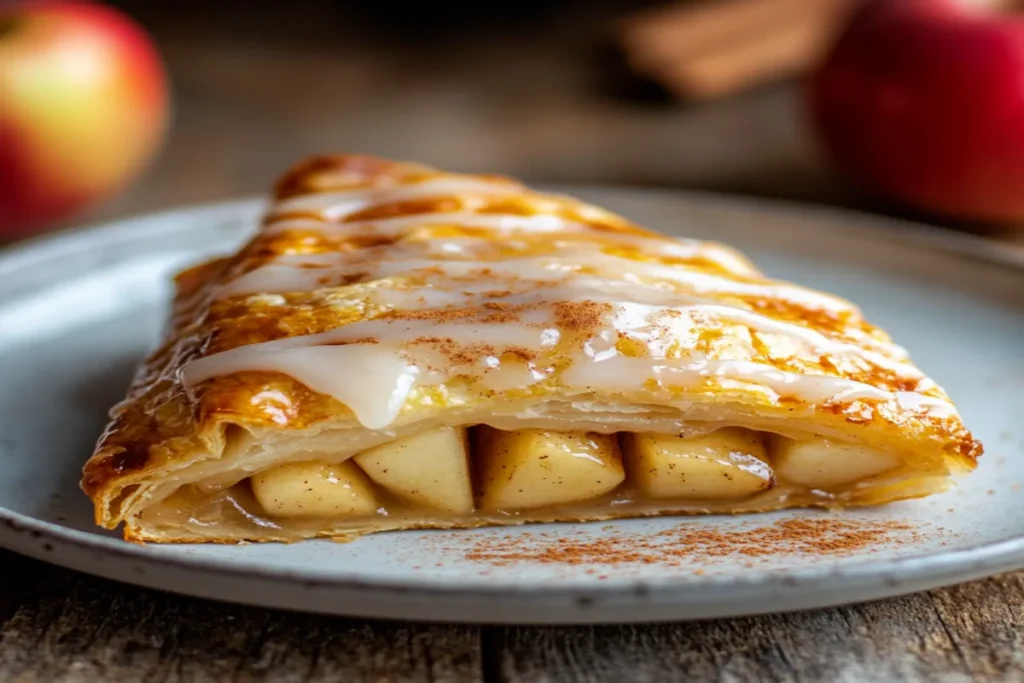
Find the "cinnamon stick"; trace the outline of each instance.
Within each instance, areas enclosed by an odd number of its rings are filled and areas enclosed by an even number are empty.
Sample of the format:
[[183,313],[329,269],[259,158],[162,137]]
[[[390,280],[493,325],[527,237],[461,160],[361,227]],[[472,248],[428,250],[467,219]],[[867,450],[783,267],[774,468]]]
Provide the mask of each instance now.
[[676,96],[688,99],[706,99],[730,94],[757,84],[802,72],[815,63],[857,0],[708,0],[698,3],[673,4],[644,11],[621,22],[618,38],[633,70],[660,82]]

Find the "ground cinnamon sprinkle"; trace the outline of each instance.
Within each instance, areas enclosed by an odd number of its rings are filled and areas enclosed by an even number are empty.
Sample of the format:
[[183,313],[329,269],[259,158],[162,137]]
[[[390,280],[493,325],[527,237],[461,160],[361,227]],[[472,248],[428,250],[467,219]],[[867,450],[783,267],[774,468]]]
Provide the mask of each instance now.
[[507,354],[515,358],[524,363],[527,363],[536,360],[538,353],[531,349],[519,346],[509,346],[504,349],[503,354]]
[[475,318],[480,324],[488,324],[516,322],[524,311],[537,306],[528,304],[518,305],[512,305],[495,302],[488,302],[480,306],[459,309],[455,308],[434,308],[415,310],[391,310],[378,317],[383,320],[428,321],[440,324],[452,322],[465,322],[469,319]]
[[775,555],[808,554],[819,556],[840,556],[885,543],[897,545],[915,540],[918,536],[913,525],[896,522],[868,522],[830,519],[789,519],[767,526],[728,531],[717,531],[684,523],[666,531],[644,536],[617,534],[594,540],[580,540],[569,537],[552,537],[547,534],[512,537],[498,540],[482,539],[463,556],[467,560],[501,566],[519,562],[567,565],[646,565],[655,564],[681,566],[728,556],[759,558]]
[[454,365],[468,365],[476,363],[489,356],[493,356],[497,355],[498,351],[496,347],[492,345],[483,343],[472,343],[463,345],[455,345],[449,348],[442,347],[441,350],[447,357],[450,363]]
[[392,310],[381,315],[380,319],[390,320],[431,321],[439,323],[445,323],[479,316],[479,311],[474,309],[442,309],[432,308],[423,310]]
[[524,363],[534,360],[537,356],[536,352],[528,348],[516,346],[502,347],[484,343],[462,343],[452,337],[422,336],[412,340],[409,344],[430,346],[439,353],[444,355],[449,363],[453,365],[469,365],[477,363],[490,356],[501,356],[508,355]]
[[421,336],[412,340],[411,344],[426,345],[430,346],[436,351],[444,355],[452,365],[461,365],[474,363],[485,357],[496,353],[496,349],[490,345],[479,343],[463,344],[452,338],[445,338],[434,336]]
[[554,311],[556,323],[561,330],[585,333],[598,327],[603,324],[603,318],[612,308],[610,304],[591,301],[579,301],[577,302],[559,302],[554,305]]
[[496,302],[486,302],[482,307],[490,312],[481,319],[481,323],[486,324],[492,324],[509,323],[518,321],[522,313],[532,306],[526,305],[512,305]]

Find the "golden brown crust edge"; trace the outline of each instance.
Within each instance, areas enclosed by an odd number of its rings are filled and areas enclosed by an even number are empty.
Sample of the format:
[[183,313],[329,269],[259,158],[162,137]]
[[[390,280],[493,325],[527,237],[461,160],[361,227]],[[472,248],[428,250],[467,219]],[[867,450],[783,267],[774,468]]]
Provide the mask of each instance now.
[[[252,404],[252,397],[268,387],[286,391],[293,400],[286,427],[300,429],[345,412],[345,408],[332,399],[314,393],[289,378],[252,373],[245,376],[220,378],[198,396],[188,396],[177,380],[177,372],[185,363],[206,353],[212,342],[203,327],[210,305],[210,291],[230,273],[290,247],[282,242],[258,235],[236,256],[210,262],[185,271],[176,279],[177,295],[164,342],[145,362],[133,382],[126,400],[112,410],[112,418],[83,472],[82,487],[96,505],[96,523],[112,528],[123,522],[135,486],[167,474],[196,452],[217,458],[223,450],[228,425],[280,427],[280,415],[264,405]],[[942,453],[951,472],[973,469],[983,449],[957,417],[935,423],[912,416],[865,415],[864,406],[837,406],[833,415],[820,415],[816,418],[840,428],[845,424],[875,430],[912,451],[928,448]],[[318,157],[296,166],[276,185],[279,199],[313,189],[321,190],[333,174],[363,175],[377,183],[381,177],[397,183],[436,172],[426,167],[361,157]],[[596,214],[613,229],[649,234],[608,213]]]

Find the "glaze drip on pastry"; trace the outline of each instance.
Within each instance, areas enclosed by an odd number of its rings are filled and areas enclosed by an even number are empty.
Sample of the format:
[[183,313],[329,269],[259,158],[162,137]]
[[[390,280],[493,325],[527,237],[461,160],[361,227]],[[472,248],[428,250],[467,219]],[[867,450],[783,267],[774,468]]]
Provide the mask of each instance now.
[[461,526],[675,513],[739,512],[797,506],[874,504],[944,490],[953,474],[971,468],[980,451],[949,398],[849,301],[765,277],[743,256],[725,245],[665,237],[579,200],[533,192],[509,179],[444,173],[424,166],[354,156],[316,158],[285,175],[259,233],[235,255],[183,273],[166,342],[147,362],[86,467],[83,485],[96,503],[100,524],[126,523],[126,536],[144,540],[281,540],[423,526]]
[[[816,353],[871,372],[885,372],[894,385],[919,387],[924,375],[909,362],[903,348],[865,332],[846,340],[847,331],[824,335],[800,321],[782,321],[755,310],[740,297],[783,302],[822,314],[860,316],[853,304],[786,283],[764,280],[719,258],[721,246],[694,241],[635,240],[631,246],[648,260],[615,254],[605,230],[572,221],[573,232],[588,236],[589,242],[561,241],[553,231],[570,224],[560,217],[454,212],[357,222],[351,235],[388,240],[388,245],[350,251],[278,256],[214,289],[214,297],[330,290],[340,293],[383,280],[391,285],[360,293],[359,301],[383,311],[373,321],[353,323],[332,331],[242,346],[191,362],[181,371],[185,386],[192,387],[215,376],[247,371],[281,372],[342,402],[369,430],[389,427],[414,386],[440,385],[454,377],[481,382],[483,388],[522,389],[547,381],[578,390],[635,391],[651,380],[667,393],[699,387],[703,382],[740,383],[771,395],[817,403],[860,400],[888,401],[944,416],[956,413],[951,403],[926,383],[920,390],[894,390],[805,367],[793,373],[753,360],[755,339],[768,335],[804,355]],[[437,200],[479,193],[505,195],[524,192],[514,185],[452,177],[370,189],[312,193],[290,197],[272,208],[265,231],[278,235],[296,212],[308,217],[304,229],[341,234],[352,215],[427,196]],[[517,361],[507,368],[499,360],[515,347],[536,356],[553,344],[571,361],[567,367],[521,370]],[[380,390],[355,396],[346,376],[354,364],[368,364]],[[726,355],[697,350],[699,338],[708,328],[729,332],[734,339]],[[557,320],[559,307],[586,309],[588,327],[563,336]],[[433,347],[440,344],[457,353],[487,347],[472,363],[446,363]],[[616,350],[617,339],[629,339],[647,350],[640,359]],[[452,236],[421,235],[430,227],[448,228]],[[465,238],[467,229],[485,230],[488,237]],[[658,262],[674,246],[673,265]],[[518,251],[535,255],[507,256]]]

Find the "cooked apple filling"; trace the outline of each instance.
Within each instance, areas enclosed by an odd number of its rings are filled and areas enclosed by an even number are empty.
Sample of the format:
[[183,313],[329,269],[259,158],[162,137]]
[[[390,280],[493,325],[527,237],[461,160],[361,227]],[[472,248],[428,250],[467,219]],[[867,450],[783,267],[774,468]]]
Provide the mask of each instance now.
[[841,494],[867,481],[900,469],[900,458],[874,449],[818,437],[798,440],[730,426],[690,437],[648,433],[606,434],[528,429],[505,431],[482,425],[468,429],[448,427],[426,431],[366,450],[343,462],[306,461],[276,466],[250,477],[249,484],[258,509],[249,512],[276,520],[342,520],[394,513],[419,515],[426,526],[443,519],[496,514],[519,515],[570,506],[583,511],[581,517],[600,516],[602,505],[630,505],[673,509],[673,505],[721,508],[771,491],[788,495],[813,494],[822,499]]

